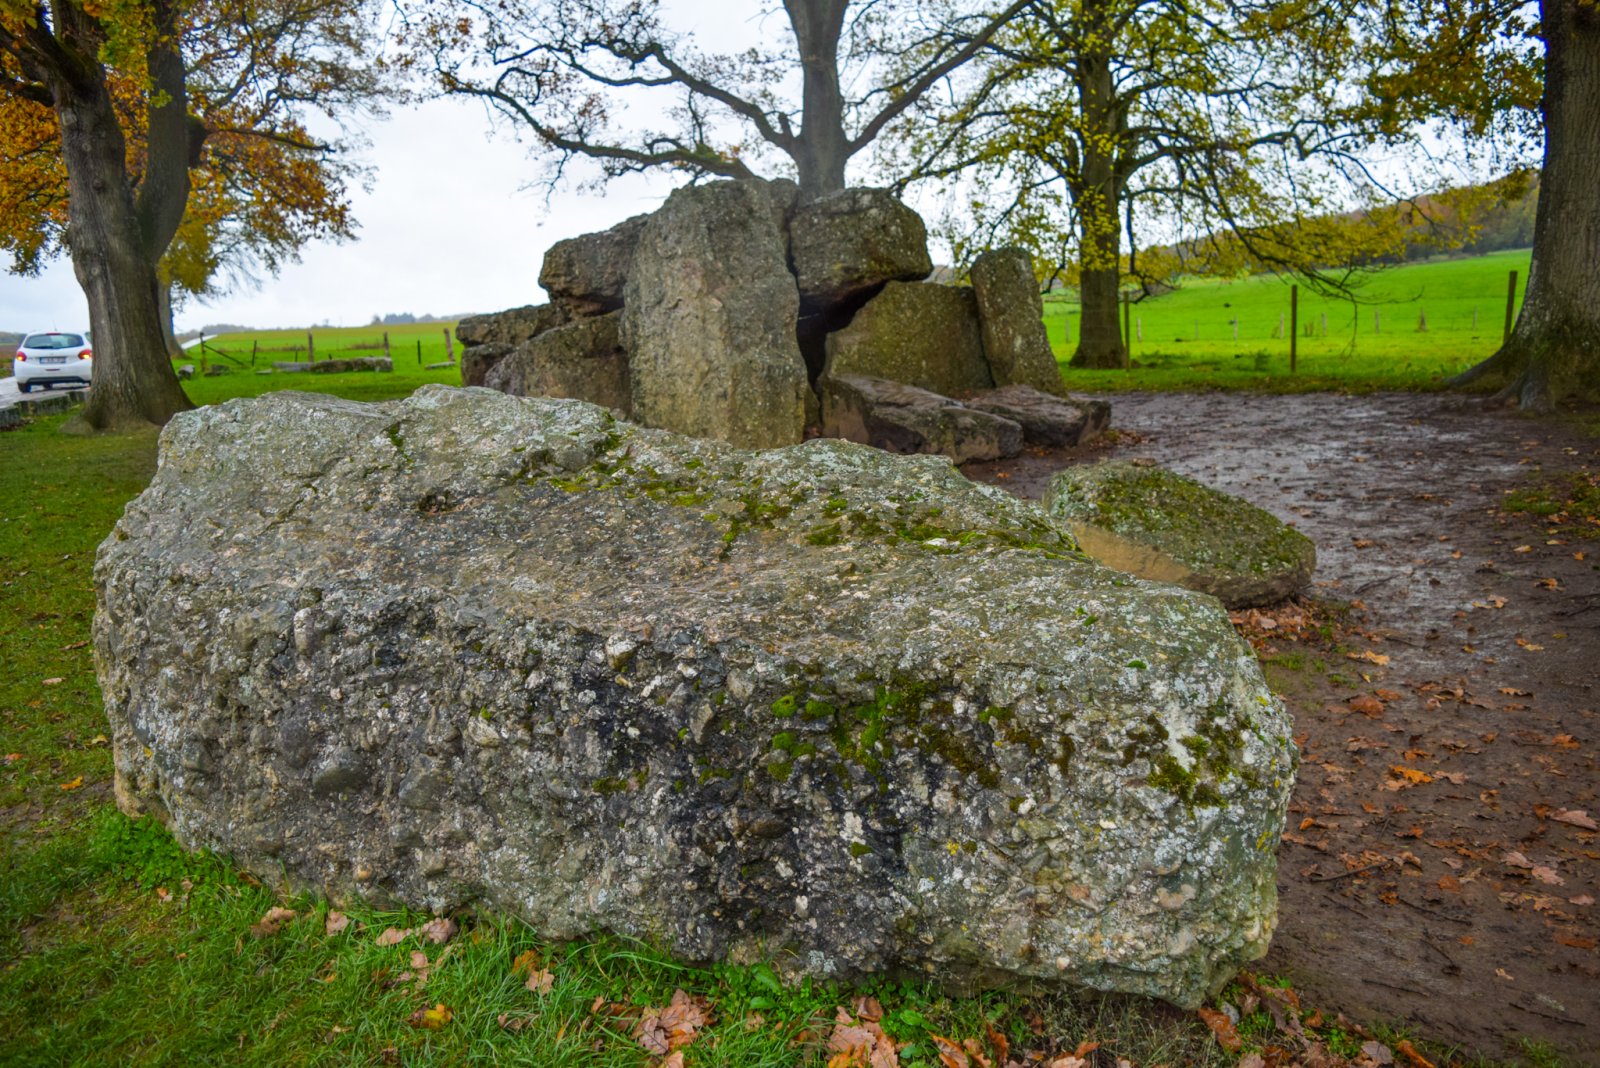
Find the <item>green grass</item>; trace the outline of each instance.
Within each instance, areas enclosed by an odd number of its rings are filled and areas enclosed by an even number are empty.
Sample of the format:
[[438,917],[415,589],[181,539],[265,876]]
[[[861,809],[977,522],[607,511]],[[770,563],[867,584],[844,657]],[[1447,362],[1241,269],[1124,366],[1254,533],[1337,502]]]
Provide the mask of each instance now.
[[[1529,252],[1513,251],[1459,259],[1438,259],[1368,275],[1355,296],[1359,303],[1320,296],[1300,286],[1297,370],[1291,377],[1287,333],[1291,280],[1265,275],[1235,280],[1197,279],[1168,294],[1132,306],[1135,337],[1131,347],[1132,367],[1125,371],[1064,370],[1072,390],[1238,388],[1278,391],[1438,388],[1443,379],[1489,356],[1501,342],[1509,270],[1519,271],[1518,298],[1527,279]],[[1044,319],[1054,348],[1063,365],[1075,349],[1081,323],[1076,296],[1060,295],[1046,298]],[[1274,337],[1282,315],[1286,336]],[[1230,320],[1239,319],[1237,342]],[[1417,330],[1424,313],[1428,329]]]
[[[156,434],[65,436],[56,415],[0,435],[0,639],[7,669],[0,676],[0,1030],[4,1064],[196,1064],[497,1063],[640,1066],[651,1062],[630,1034],[626,1016],[591,1011],[596,999],[623,1006],[663,1005],[677,987],[710,999],[716,1023],[686,1051],[688,1066],[823,1065],[834,1009],[861,992],[879,997],[906,1068],[934,1068],[933,1034],[982,1040],[991,1025],[1009,1038],[1014,1050],[1070,1051],[1086,1040],[1141,1066],[1160,1063],[1206,1067],[1234,1064],[1193,1017],[1141,998],[1078,995],[947,997],[931,984],[879,983],[853,989],[821,985],[783,987],[762,967],[685,968],[647,947],[612,938],[554,947],[505,917],[463,915],[463,933],[448,947],[427,947],[431,972],[425,987],[399,979],[417,942],[380,948],[374,936],[388,926],[413,927],[424,917],[353,909],[350,931],[325,934],[326,903],[303,897],[288,902],[300,915],[279,934],[253,938],[249,928],[281,898],[217,857],[185,854],[163,829],[126,820],[112,805],[113,763],[89,645],[94,599],[92,568],[95,548],[154,471]],[[197,403],[275,388],[313,389],[366,399],[405,395],[424,381],[454,381],[456,371],[420,372],[402,365],[394,374],[223,376],[186,383]],[[549,996],[527,991],[511,963],[528,949],[556,976]],[[454,1016],[438,1031],[413,1026],[412,1014],[442,1002]]]

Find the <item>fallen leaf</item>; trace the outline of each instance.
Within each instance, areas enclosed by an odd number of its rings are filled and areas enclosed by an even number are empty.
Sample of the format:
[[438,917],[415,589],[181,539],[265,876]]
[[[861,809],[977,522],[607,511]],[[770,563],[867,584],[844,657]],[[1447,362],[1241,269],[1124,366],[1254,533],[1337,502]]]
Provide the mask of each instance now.
[[1531,870],[1532,877],[1548,885],[1564,885],[1564,879],[1557,873],[1555,869],[1547,866],[1534,866]]
[[1258,1053],[1254,1052],[1250,1052],[1241,1057],[1237,1064],[1236,1068],[1265,1068],[1265,1062],[1262,1056]]
[[1600,829],[1595,820],[1587,815],[1583,810],[1562,810],[1554,813],[1550,816],[1551,820],[1575,826],[1588,830],[1595,830]]
[[504,1030],[514,1033],[521,1031],[529,1021],[524,1017],[513,1017],[504,1013],[497,1016],[497,1024]]
[[664,1060],[660,1063],[659,1068],[684,1068],[684,1053],[680,1050],[672,1053]]
[[412,929],[400,929],[393,927],[388,927],[376,937],[375,944],[380,947],[397,945],[412,934]]
[[1570,903],[1577,906],[1584,907],[1594,904],[1595,899],[1592,895],[1586,894],[1582,894],[1568,899]]
[[70,791],[78,789],[83,785],[83,776],[80,775],[65,783],[59,784],[60,789],[66,791]]
[[251,936],[258,939],[275,935],[291,920],[296,916],[295,910],[275,906],[267,911],[258,922],[250,927],[249,932]]
[[1382,714],[1385,709],[1384,703],[1374,696],[1368,695],[1359,695],[1349,699],[1346,704],[1352,712],[1369,716],[1377,716]]
[[1373,1066],[1384,1066],[1393,1064],[1393,1055],[1391,1050],[1382,1043],[1375,1040],[1364,1043],[1361,1049],[1362,1057],[1358,1063]]
[[325,934],[330,937],[340,934],[348,927],[350,920],[348,916],[341,912],[332,910],[327,913],[325,924]]
[[547,969],[532,969],[525,983],[525,988],[542,996],[550,994],[553,989],[554,979],[553,973]]
[[1522,545],[1511,550],[1516,553],[1528,553],[1532,552],[1532,545]]
[[1566,734],[1557,734],[1552,738],[1551,743],[1554,747],[1564,749],[1579,749],[1580,745],[1573,736]]
[[60,684],[64,681],[64,677],[50,677],[42,680],[42,685],[51,686]]
[[1217,1010],[1201,1007],[1196,1012],[1212,1032],[1223,1049],[1231,1053],[1239,1052],[1242,1042],[1231,1019],[1225,1014]]
[[1534,865],[1520,851],[1508,851],[1502,855],[1502,862],[1510,866],[1526,870],[1532,869]]
[[442,917],[431,920],[417,930],[420,935],[433,944],[446,944],[459,930],[459,926],[454,920]]
[[512,974],[520,974],[533,971],[538,965],[539,957],[535,950],[530,949],[522,952],[513,959],[512,966]]
[[709,1004],[678,989],[667,1007],[646,1009],[635,1027],[636,1038],[646,1050],[660,1056],[693,1042],[701,1029],[710,1023]]
[[1392,765],[1389,769],[1391,775],[1395,777],[1395,782],[1390,784],[1391,788],[1397,789],[1432,782],[1432,776],[1418,769],[1407,767],[1403,765]]
[[1559,944],[1585,950],[1595,950],[1600,943],[1593,938],[1571,935],[1557,934],[1555,939]]
[[1515,644],[1524,649],[1531,651],[1542,651],[1545,646],[1533,643],[1523,638],[1519,637],[1515,639]]
[[1347,659],[1367,661],[1380,666],[1387,666],[1390,662],[1391,657],[1371,650],[1365,650],[1358,653],[1346,653]]
[[433,1030],[439,1030],[451,1021],[454,1012],[442,1003],[438,1003],[433,1008],[420,1010],[412,1014],[409,1021],[413,1026]]

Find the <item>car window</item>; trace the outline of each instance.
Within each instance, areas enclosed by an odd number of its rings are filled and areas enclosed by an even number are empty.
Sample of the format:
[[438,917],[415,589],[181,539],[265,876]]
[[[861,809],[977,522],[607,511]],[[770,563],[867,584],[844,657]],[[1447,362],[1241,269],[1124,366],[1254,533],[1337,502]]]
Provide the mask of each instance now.
[[31,335],[26,338],[22,347],[32,349],[60,349],[77,348],[83,346],[85,342],[82,336],[74,334],[49,333]]

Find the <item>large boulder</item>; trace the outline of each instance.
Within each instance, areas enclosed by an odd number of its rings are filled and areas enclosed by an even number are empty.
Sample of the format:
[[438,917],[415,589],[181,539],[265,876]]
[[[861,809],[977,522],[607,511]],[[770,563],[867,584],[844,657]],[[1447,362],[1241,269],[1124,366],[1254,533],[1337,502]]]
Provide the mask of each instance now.
[[969,288],[926,283],[892,282],[860,309],[848,326],[827,336],[825,376],[855,375],[896,381],[948,396],[974,392],[994,387],[983,350],[975,293]]
[[933,267],[927,248],[926,228],[919,215],[884,189],[852,188],[800,204],[790,217],[791,260],[804,308],[813,310],[857,303],[891,280],[918,281],[927,278]]
[[623,307],[625,288],[638,242],[648,217],[641,215],[630,218],[608,230],[557,242],[548,250],[542,263],[538,281],[555,303],[576,316],[599,315]]
[[1061,979],[1196,1004],[1266,946],[1275,922],[1275,852],[1296,761],[1289,719],[1215,601],[1177,587],[1144,583],[1086,560],[1037,507],[965,480],[944,460],[899,457],[837,441],[755,453],[628,425],[589,405],[427,385],[408,399],[374,406],[287,391],[178,414],[163,432],[160,468],[99,550],[94,654],[113,734],[120,806],[162,817],[185,846],[214,848],[267,881],[436,911],[476,903],[513,912],[551,939],[609,931],[652,940],[689,961],[772,959],[783,972],[837,977],[892,969],[982,983]]
[[799,296],[788,268],[784,215],[794,191],[793,183],[723,182],[677,189],[643,227],[628,280],[621,326],[623,347],[630,353],[633,415],[647,425],[757,448],[794,444],[803,438],[809,380],[795,335]]
[[1280,602],[1308,586],[1315,567],[1315,547],[1311,540],[1259,507],[1166,469],[1136,461],[1109,461],[1098,464],[1066,468],[1053,477],[1044,502],[1047,510],[1072,529],[1086,552],[1109,566],[1155,581],[1176,583],[1218,597],[1228,608],[1243,608]]
[[966,407],[950,398],[900,383],[876,378],[845,375],[822,379],[821,408],[823,435],[866,444],[898,454],[940,454],[957,463],[1001,459],[1019,454],[1024,442],[1023,428],[1016,422],[998,415]]
[[604,315],[578,319],[546,332],[512,350],[486,377],[484,386],[518,396],[538,396],[584,400],[628,414],[631,410],[630,364],[619,340],[620,311]]
[[555,303],[535,306],[526,306],[497,313],[472,316],[461,319],[455,328],[456,339],[462,343],[461,365],[462,384],[466,386],[483,385],[494,367],[518,346],[570,320],[570,313],[562,306]]
[[1046,393],[1026,385],[1011,385],[965,397],[962,402],[968,407],[1003,417],[1020,425],[1025,443],[1046,447],[1070,447],[1092,440],[1106,430],[1110,422],[1110,404],[1102,400],[1082,400]]
[[1029,254],[1021,248],[1001,248],[984,253],[975,260],[971,269],[971,282],[976,296],[984,350],[996,386],[1023,385],[1064,397],[1065,386],[1044,325],[1042,303]]
[[495,313],[477,315],[461,318],[455,329],[455,338],[465,346],[497,344],[513,347],[567,322],[572,317],[565,307],[555,304],[525,306]]

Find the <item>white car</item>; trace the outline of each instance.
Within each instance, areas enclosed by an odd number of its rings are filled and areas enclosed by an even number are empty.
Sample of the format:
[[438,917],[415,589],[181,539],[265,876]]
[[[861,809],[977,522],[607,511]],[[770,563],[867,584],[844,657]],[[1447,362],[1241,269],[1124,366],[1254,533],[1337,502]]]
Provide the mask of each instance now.
[[20,392],[28,393],[37,385],[48,387],[57,383],[85,386],[90,384],[93,368],[92,351],[87,336],[78,333],[42,332],[27,335],[13,357],[12,373]]

